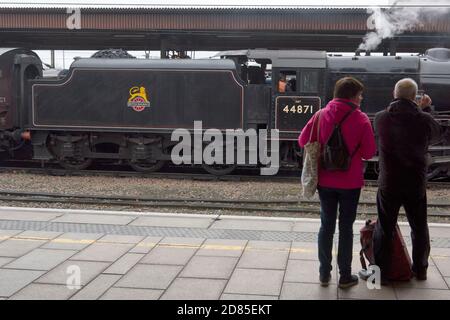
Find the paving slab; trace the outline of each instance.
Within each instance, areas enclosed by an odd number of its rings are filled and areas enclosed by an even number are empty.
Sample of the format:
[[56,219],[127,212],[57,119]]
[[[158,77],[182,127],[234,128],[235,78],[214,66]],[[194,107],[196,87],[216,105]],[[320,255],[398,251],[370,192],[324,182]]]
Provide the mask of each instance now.
[[338,288],[338,295],[339,299],[362,299],[367,300],[371,299],[382,300],[396,300],[397,298],[394,289],[393,285],[385,286],[380,286],[380,289],[369,289],[367,286],[367,282],[363,281],[360,278],[358,285],[349,288],[341,289]]
[[166,289],[175,278],[181,270],[183,268],[180,266],[166,265],[154,265],[138,264],[125,275],[116,283],[115,287],[141,288],[144,289]]
[[218,300],[226,284],[226,280],[201,279],[197,279],[177,278],[170,286],[162,296],[160,300]]
[[139,217],[129,225],[138,226],[144,226],[167,227],[171,227],[194,228],[207,228],[214,222],[214,218],[201,218],[187,217],[189,218],[178,217],[156,216],[150,217]]
[[159,245],[166,245],[179,246],[196,247],[196,248],[200,247],[205,240],[206,239],[200,238],[196,238],[176,237],[164,237],[159,243]]
[[72,295],[71,300],[95,300],[99,298],[111,287],[120,279],[121,275],[101,274],[87,285],[80,290],[73,296]]
[[11,269],[0,269],[0,296],[4,297],[8,297],[12,295],[18,291],[32,282],[43,274],[44,274],[44,271],[19,270]]
[[290,250],[290,254],[289,259],[296,260],[318,260],[318,244],[315,242],[300,242],[294,241]]
[[236,265],[238,258],[230,257],[218,257],[198,256],[194,256],[185,267],[179,277],[207,278],[212,279],[229,279]]
[[235,294],[229,294],[225,293],[221,296],[220,300],[278,300],[278,296],[271,296],[255,295]]
[[23,232],[23,230],[6,230],[0,229],[0,242],[9,239],[11,237],[12,237]]
[[215,256],[236,257],[240,257],[248,241],[246,240],[238,240],[216,239],[207,239],[200,248],[195,255],[204,256]]
[[446,277],[445,280],[449,289],[450,289],[450,277]]
[[73,260],[78,260],[101,261],[114,262],[134,246],[131,244],[123,244],[101,243],[94,243],[89,246],[81,251],[73,257]]
[[99,239],[97,242],[116,243],[134,244],[138,243],[144,239],[144,236],[121,235],[115,235],[109,234],[111,235],[106,235]]
[[327,287],[323,287],[317,284],[305,283],[294,283],[284,282],[283,286],[281,291],[280,300],[337,300],[337,285],[330,285]]
[[279,296],[283,280],[284,271],[276,270],[246,269],[240,269],[236,268],[231,277],[223,293],[250,294]]
[[[449,238],[450,236],[450,228],[448,227],[447,227],[434,226],[429,228],[431,238],[436,237],[445,238]],[[407,233],[408,235],[410,234],[408,233]]]
[[54,219],[63,215],[62,213],[53,213],[39,212],[11,210],[0,210],[0,220],[8,220],[31,221],[49,221]]
[[246,220],[244,219],[236,219],[224,217],[221,217],[222,220],[216,221],[211,225],[210,229],[225,229],[248,230],[252,230],[275,231],[292,231],[293,226],[293,222],[287,221],[277,221],[253,219]]
[[137,253],[146,254],[152,249],[161,241],[162,237],[153,237],[149,236],[144,239],[138,243],[135,247],[130,250],[129,253]]
[[14,259],[15,258],[0,257],[0,267],[1,267],[13,261]]
[[68,260],[63,263],[57,267],[35,281],[36,283],[57,284],[66,284],[70,276],[74,274],[71,268],[78,267],[80,272],[80,285],[84,286],[97,276],[109,266],[109,263],[105,262],[78,261],[74,260]]
[[41,247],[47,249],[56,249],[77,250],[81,250],[85,248],[90,245],[103,236],[103,234],[95,233],[65,233],[50,241]]
[[[450,228],[448,227],[438,226],[434,226],[430,227],[429,225],[430,238],[446,238],[450,237]],[[410,237],[411,235],[411,230],[409,226],[402,226],[404,225],[400,226],[400,227],[403,237]],[[433,246],[433,243],[431,243],[431,246]]]
[[435,289],[448,289],[447,285],[444,278],[441,274],[437,269],[437,268],[433,266],[429,266],[427,272],[427,281],[419,281],[414,278],[409,281],[395,282],[394,285],[397,288],[412,288]]
[[102,273],[111,274],[124,274],[126,273],[144,257],[144,254],[141,254],[127,253],[116,261],[107,269]]
[[165,290],[143,289],[121,288],[117,288],[113,287],[106,292],[99,300],[157,300],[162,294]]
[[135,219],[135,217],[115,215],[97,214],[84,214],[78,213],[74,214],[70,213],[67,213],[62,216],[51,221],[53,222],[76,223],[101,224],[122,225],[126,225]]
[[149,253],[139,262],[145,264],[151,264],[174,265],[185,265],[191,258],[197,250],[197,248],[191,248],[171,246],[159,245]]
[[450,257],[450,248],[435,248],[432,246],[431,245],[431,250],[430,255],[434,258],[436,256],[442,257],[440,256]]
[[56,238],[62,234],[62,232],[44,231],[39,231],[27,230],[15,236],[15,238],[23,238],[41,240],[50,240]]
[[46,240],[31,240],[19,239],[11,238],[0,243],[0,256],[5,257],[19,257],[39,247],[47,242]]
[[10,300],[66,300],[73,295],[79,290],[77,289],[70,289],[64,285],[37,284],[34,283],[29,285],[11,297]]
[[289,248],[279,249],[273,248],[275,249],[251,248],[247,247],[244,252],[240,259],[237,267],[240,268],[268,269],[277,269],[284,270],[286,267],[289,254]]
[[399,300],[450,300],[450,290],[423,289],[401,288],[395,288],[396,293]]
[[[284,282],[290,282],[319,283],[319,262],[311,260],[289,260],[287,266],[286,273]],[[334,275],[329,283],[336,283],[336,278]]]
[[273,250],[283,250],[289,252],[289,250],[291,246],[291,242],[283,241],[266,241],[252,240],[250,241],[249,241],[245,249],[247,250],[250,249],[259,249],[272,251]]
[[432,259],[442,275],[445,276],[450,276],[450,257],[446,257],[438,256]]
[[50,270],[69,258],[76,253],[76,251],[70,250],[62,250],[40,249],[36,249],[23,256],[4,266],[3,268],[21,269],[40,270]]
[[302,221],[300,222],[295,222],[293,229],[294,232],[305,232],[318,234],[320,227],[320,222],[308,222]]

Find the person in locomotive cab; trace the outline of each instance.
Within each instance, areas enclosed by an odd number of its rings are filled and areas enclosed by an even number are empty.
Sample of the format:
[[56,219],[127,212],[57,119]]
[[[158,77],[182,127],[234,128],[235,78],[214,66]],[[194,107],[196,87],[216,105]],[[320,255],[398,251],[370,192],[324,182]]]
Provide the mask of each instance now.
[[280,74],[279,76],[278,87],[278,92],[281,93],[285,93],[287,88],[287,84],[286,77],[284,74]]
[[427,151],[429,145],[439,141],[444,132],[443,128],[433,118],[430,113],[431,99],[427,94],[417,98],[418,84],[412,79],[406,78],[397,82],[393,93],[394,99],[386,109],[375,114],[374,127],[378,145],[379,157],[379,170],[377,200],[378,218],[373,237],[373,245],[375,262],[380,267],[382,280],[386,282],[390,280],[384,276],[388,271],[387,269],[391,262],[391,243],[400,208],[403,204],[411,230],[413,272],[418,280],[426,280],[430,247],[429,232],[427,222],[427,206],[426,191]]
[[[319,270],[319,279],[322,286],[327,286],[331,278],[332,264],[332,249],[338,209],[339,206],[339,239],[337,260],[340,275],[338,284],[340,288],[346,288],[358,284],[358,277],[351,272],[353,245],[353,224],[355,220],[361,189],[364,185],[363,174],[363,159],[371,159],[376,153],[375,140],[371,123],[367,115],[361,111],[360,107],[364,85],[356,79],[351,77],[345,77],[336,82],[334,90],[334,98],[318,114],[319,135],[318,140],[322,146],[327,143],[333,132],[336,124],[341,123],[341,133],[347,147],[349,156],[348,162],[349,166],[344,170],[327,170],[320,162],[319,166],[317,191],[319,195],[321,210],[320,209],[321,223],[318,238],[318,249],[320,265]],[[298,142],[301,147],[308,143],[313,125],[316,121],[314,116],[302,130]]]

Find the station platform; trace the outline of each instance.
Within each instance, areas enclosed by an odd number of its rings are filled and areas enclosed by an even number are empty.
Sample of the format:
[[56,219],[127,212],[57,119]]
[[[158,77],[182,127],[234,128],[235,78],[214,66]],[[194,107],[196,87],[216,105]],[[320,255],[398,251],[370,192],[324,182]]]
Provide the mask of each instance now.
[[[429,223],[432,243],[428,280],[394,283],[370,291],[361,279],[358,285],[347,289],[339,289],[335,283],[338,278],[335,253],[333,259],[334,267],[331,284],[326,288],[319,286],[317,246],[318,219],[273,218],[243,216],[205,215],[129,212],[22,208],[0,207],[0,299],[50,299],[67,300],[125,299],[148,300],[239,300],[368,299],[398,300],[407,299],[437,299],[450,300],[450,225]],[[360,271],[359,253],[359,230],[365,221],[356,221],[354,229],[353,273]],[[409,228],[408,224],[400,223],[405,240],[410,247]]]

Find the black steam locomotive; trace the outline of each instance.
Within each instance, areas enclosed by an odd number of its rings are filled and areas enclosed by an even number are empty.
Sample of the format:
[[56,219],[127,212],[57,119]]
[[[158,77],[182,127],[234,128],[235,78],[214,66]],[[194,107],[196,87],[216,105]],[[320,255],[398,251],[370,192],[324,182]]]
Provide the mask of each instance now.
[[[32,145],[33,158],[45,161],[58,161],[64,168],[75,169],[87,168],[96,159],[129,163],[134,169],[142,171],[156,171],[171,159],[171,149],[177,142],[171,141],[171,132],[178,127],[192,131],[195,120],[202,120],[202,130],[216,128],[223,131],[227,129],[279,129],[281,165],[300,167],[302,154],[296,141],[302,128],[318,109],[331,99],[334,83],[343,76],[350,75],[359,79],[367,86],[361,108],[370,117],[387,106],[391,98],[394,85],[400,78],[409,77],[415,79],[422,90],[432,97],[435,116],[445,125],[450,121],[450,49],[437,48],[428,50],[424,56],[346,56],[330,55],[322,51],[286,50],[249,50],[222,52],[219,59],[192,60],[188,59],[171,60],[111,59],[88,58],[75,60],[66,74],[59,77],[43,77],[42,62],[34,52],[23,49],[4,49],[0,51],[0,148],[13,154],[21,145]],[[447,172],[450,164],[450,146],[445,141],[430,148],[433,159],[432,174]],[[209,173],[222,174],[231,172],[236,165],[202,164]],[[287,85],[282,89],[278,86],[280,77],[286,79]],[[267,65],[271,65],[270,76]]]

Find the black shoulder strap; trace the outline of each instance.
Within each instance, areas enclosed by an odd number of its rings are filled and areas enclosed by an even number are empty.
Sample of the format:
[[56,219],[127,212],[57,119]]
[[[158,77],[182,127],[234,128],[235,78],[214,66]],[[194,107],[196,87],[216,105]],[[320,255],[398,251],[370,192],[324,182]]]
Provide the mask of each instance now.
[[344,103],[345,103],[351,107],[352,109],[346,113],[346,114],[342,119],[337,125],[337,126],[341,126],[342,124],[352,112],[356,110],[358,107],[357,105],[349,101],[340,100],[340,99],[338,100]]

